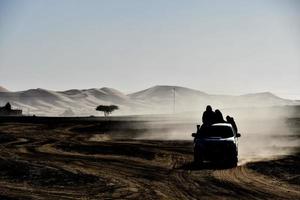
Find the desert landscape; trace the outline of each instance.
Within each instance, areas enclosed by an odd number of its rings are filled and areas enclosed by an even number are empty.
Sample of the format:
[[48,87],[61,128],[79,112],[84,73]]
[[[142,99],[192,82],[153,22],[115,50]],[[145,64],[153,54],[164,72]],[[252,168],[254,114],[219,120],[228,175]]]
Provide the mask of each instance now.
[[300,1],[290,0],[255,0],[247,1],[233,0],[219,1],[197,0],[181,1],[177,0],[112,0],[72,0],[0,0],[0,200],[81,200],[124,199],[161,200],[234,199],[238,200],[259,199],[300,199],[300,22]]
[[[296,199],[300,197],[299,159],[300,119],[296,114],[289,117],[265,121],[257,120],[248,120],[240,121],[240,128],[242,135],[239,142],[239,167],[224,169],[209,163],[200,167],[193,164],[193,144],[191,134],[195,127],[195,122],[163,116],[112,117],[108,119],[99,117],[78,117],[74,118],[50,117],[0,117],[0,132],[1,149],[0,172],[0,199]],[[294,107],[295,113],[299,112],[299,107]],[[260,127],[254,129],[248,127]]]

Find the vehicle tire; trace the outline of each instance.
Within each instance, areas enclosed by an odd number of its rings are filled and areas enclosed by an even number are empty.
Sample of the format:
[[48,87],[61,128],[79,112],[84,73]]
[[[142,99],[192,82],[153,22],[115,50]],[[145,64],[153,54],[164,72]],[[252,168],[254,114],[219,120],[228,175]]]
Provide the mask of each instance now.
[[231,164],[231,167],[237,167],[237,161],[233,161]]
[[230,161],[229,159],[227,165],[228,163],[228,167],[235,168],[233,167],[237,167],[238,159],[237,157],[233,157],[235,158],[231,158]]
[[195,148],[194,151],[194,163],[197,165],[201,165],[203,162],[203,160],[200,152],[198,152],[200,151]]

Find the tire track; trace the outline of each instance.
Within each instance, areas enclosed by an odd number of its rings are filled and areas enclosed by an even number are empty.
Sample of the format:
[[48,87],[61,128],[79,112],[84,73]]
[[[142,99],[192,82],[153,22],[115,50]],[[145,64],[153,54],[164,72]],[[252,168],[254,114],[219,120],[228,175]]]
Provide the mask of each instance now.
[[300,187],[287,184],[288,183],[283,183],[277,180],[262,175],[255,172],[247,167],[247,165],[243,165],[233,169],[220,170],[214,171],[213,176],[219,181],[229,185],[231,184],[241,186],[241,191],[245,191],[246,194],[251,194],[251,198],[256,199],[266,198],[287,199],[294,199],[299,198],[300,194]]
[[216,169],[212,167],[197,168],[192,163],[192,143],[188,141],[170,141],[122,140],[92,141],[88,139],[94,134],[80,134],[71,130],[86,125],[74,124],[65,124],[50,127],[42,124],[16,124],[1,124],[0,133],[4,138],[1,143],[0,160],[0,191],[1,195],[7,198],[24,199],[126,199],[239,199],[300,199],[299,185],[291,185],[268,176],[264,176],[250,169],[246,164],[233,169]]

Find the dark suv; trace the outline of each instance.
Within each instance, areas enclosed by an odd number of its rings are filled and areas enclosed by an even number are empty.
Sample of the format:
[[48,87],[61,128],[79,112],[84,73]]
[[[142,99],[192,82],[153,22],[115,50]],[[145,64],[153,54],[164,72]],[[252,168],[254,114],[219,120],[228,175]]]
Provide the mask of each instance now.
[[241,136],[238,132],[237,134],[230,123],[217,123],[210,126],[205,127],[201,127],[201,129],[196,133],[191,134],[194,138],[194,160],[196,164],[201,164],[205,161],[209,161],[221,164],[232,167],[237,166],[238,158],[238,142],[237,138]]

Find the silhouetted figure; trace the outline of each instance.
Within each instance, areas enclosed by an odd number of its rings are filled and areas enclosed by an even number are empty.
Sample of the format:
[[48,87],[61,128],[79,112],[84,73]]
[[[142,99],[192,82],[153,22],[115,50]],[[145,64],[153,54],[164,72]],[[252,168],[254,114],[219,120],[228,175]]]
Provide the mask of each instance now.
[[212,125],[215,121],[215,113],[213,111],[211,106],[209,105],[207,105],[206,110],[206,112],[205,110],[202,117],[202,121],[204,126],[208,126]]
[[199,125],[197,125],[197,129],[195,138],[194,139],[194,140],[199,137],[200,137],[201,130],[201,126]]
[[236,133],[238,133],[238,130],[235,122],[233,117],[227,116],[226,117],[227,122],[231,124]]
[[197,125],[197,135],[200,131],[200,125]]
[[225,123],[225,121],[222,114],[220,110],[216,109],[215,112],[215,123]]

